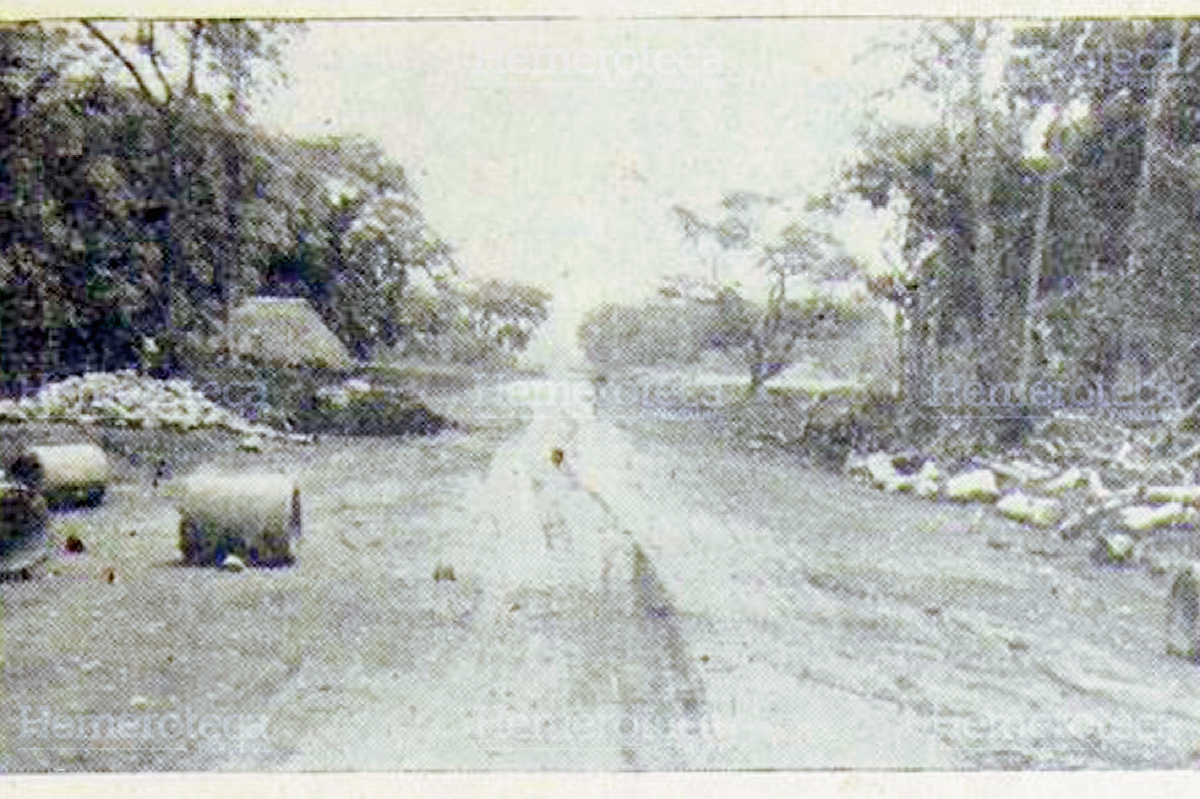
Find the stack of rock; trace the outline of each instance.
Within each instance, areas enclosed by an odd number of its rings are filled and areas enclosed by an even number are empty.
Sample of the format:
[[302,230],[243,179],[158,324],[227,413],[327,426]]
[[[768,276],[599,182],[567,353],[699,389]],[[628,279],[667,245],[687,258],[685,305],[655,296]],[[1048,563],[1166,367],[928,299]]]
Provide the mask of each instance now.
[[244,434],[256,433],[266,435],[274,432],[271,428],[251,422],[212,401],[185,380],[162,380],[140,375],[132,371],[109,373],[90,373],[47,384],[35,395],[16,401],[0,399],[0,422],[59,421],[137,428],[168,427],[184,431],[201,428],[222,428]]

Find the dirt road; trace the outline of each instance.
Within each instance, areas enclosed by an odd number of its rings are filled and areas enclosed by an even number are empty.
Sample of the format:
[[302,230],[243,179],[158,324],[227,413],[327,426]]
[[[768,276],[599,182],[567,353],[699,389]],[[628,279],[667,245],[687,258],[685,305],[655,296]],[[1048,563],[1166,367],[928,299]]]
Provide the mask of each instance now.
[[[555,392],[553,403],[539,405],[526,429],[501,447],[471,498],[469,523],[444,555],[464,579],[484,588],[477,630],[422,689],[383,690],[332,736],[355,746],[304,745],[291,766],[390,768],[723,768],[1168,767],[1188,764],[1200,739],[1200,673],[1162,655],[1163,578],[1094,568],[1081,551],[994,518],[974,528],[975,510],[883,495],[793,463],[784,455],[725,449],[704,425],[598,417],[582,391]],[[420,693],[425,714],[397,711]]]
[[[306,531],[296,568],[228,574],[172,566],[175,522],[168,501],[131,478],[102,510],[55,521],[84,527],[94,546],[40,581],[2,584],[7,769],[569,769],[1105,767],[1193,767],[1200,742],[1200,668],[1163,656],[1162,619],[1168,577],[1092,566],[1084,548],[961,508],[883,494],[799,465],[787,454],[738,448],[709,424],[596,414],[583,389],[533,407],[517,402],[501,418],[481,419],[470,432],[421,441],[339,439],[310,448],[217,456],[228,467],[282,467],[298,472],[306,497]],[[42,712],[77,720],[88,713],[244,715],[255,722],[239,740],[212,734],[97,741],[39,726]],[[129,564],[116,585],[94,578],[103,558]],[[433,580],[437,566],[452,566],[455,580]]]

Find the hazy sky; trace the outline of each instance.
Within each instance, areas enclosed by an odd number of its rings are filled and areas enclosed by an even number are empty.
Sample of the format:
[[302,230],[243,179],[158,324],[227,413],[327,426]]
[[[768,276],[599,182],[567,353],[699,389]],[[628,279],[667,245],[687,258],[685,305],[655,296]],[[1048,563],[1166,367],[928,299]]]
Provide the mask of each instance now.
[[703,272],[702,262],[683,239],[670,205],[710,206],[731,189],[795,197],[821,188],[848,147],[868,91],[893,79],[879,61],[854,64],[872,37],[890,29],[872,21],[642,21],[638,22],[310,22],[307,33],[290,48],[285,65],[292,81],[255,109],[262,124],[296,134],[361,133],[374,138],[409,171],[432,226],[456,248],[459,262],[473,275],[498,275],[540,283],[556,292],[558,326],[573,325],[582,307],[644,291],[658,276],[683,271]]

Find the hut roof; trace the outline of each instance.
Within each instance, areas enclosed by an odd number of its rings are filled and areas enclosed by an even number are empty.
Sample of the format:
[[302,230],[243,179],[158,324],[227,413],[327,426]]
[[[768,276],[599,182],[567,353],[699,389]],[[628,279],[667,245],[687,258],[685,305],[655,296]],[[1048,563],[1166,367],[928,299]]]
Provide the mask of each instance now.
[[337,368],[346,368],[352,364],[352,357],[344,344],[325,324],[320,316],[305,299],[285,297],[256,297],[248,299],[232,311],[230,321],[232,345],[237,355],[267,364],[285,366],[307,366]]

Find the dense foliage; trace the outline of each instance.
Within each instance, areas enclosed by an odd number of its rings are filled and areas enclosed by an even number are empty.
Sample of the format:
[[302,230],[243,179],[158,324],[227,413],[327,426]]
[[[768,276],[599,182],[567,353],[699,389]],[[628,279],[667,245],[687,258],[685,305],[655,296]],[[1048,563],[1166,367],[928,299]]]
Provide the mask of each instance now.
[[[905,396],[915,408],[931,401],[930,387],[954,350],[969,352],[975,379],[985,386],[1010,381],[1026,387],[1039,379],[1072,383],[1147,381],[1169,386],[1182,397],[1194,398],[1199,390],[1191,378],[1200,362],[1196,336],[1200,282],[1199,171],[1194,151],[1200,140],[1200,26],[1190,20],[1079,20],[1015,24],[975,21],[926,24],[903,48],[911,68],[894,93],[908,102],[922,95],[934,111],[926,124],[880,122],[862,133],[862,154],[848,174],[849,188],[880,206],[900,202],[907,210],[906,265],[892,280],[877,281],[878,290],[901,304],[907,314]],[[985,78],[988,62],[1001,61],[1000,79],[991,86]]]
[[204,350],[220,356],[220,334],[240,298],[257,294],[305,296],[358,357],[399,346],[471,360],[456,347],[433,347],[429,340],[452,328],[475,356],[519,350],[546,313],[547,296],[532,287],[471,284],[459,274],[448,244],[428,225],[403,170],[370,141],[350,137],[301,141],[265,133],[251,124],[250,106],[257,93],[279,78],[279,51],[301,28],[276,23],[202,20],[172,22],[27,24],[0,26],[0,371],[9,393],[40,383],[44,376],[136,364],[147,337],[167,356]]

